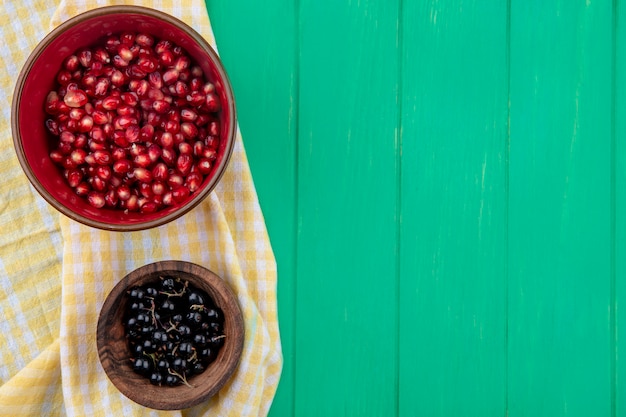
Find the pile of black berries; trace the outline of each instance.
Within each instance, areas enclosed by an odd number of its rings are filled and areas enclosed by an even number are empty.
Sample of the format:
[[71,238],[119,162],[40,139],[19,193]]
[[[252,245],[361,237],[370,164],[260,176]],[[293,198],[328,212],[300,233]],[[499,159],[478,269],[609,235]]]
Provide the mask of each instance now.
[[189,386],[188,377],[202,373],[216,357],[219,350],[224,343],[224,320],[222,312],[205,292],[191,285],[188,281],[168,276],[163,276],[156,282],[131,288],[127,291],[128,299],[127,309],[124,319],[125,328],[131,354],[131,365],[134,371],[150,379],[151,384],[174,386],[183,383]]

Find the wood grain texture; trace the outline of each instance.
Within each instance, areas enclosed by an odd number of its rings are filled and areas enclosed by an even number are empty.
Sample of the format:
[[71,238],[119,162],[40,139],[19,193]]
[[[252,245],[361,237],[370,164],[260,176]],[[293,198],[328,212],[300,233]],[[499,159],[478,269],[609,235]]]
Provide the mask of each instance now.
[[625,313],[620,306],[626,298],[626,223],[624,219],[626,172],[626,6],[622,0],[523,1],[449,0],[342,0],[337,2],[301,0],[263,3],[207,1],[221,54],[234,86],[244,139],[279,268],[279,313],[285,361],[284,372],[270,416],[607,416],[626,417]]
[[227,69],[235,94],[239,122],[260,203],[265,219],[278,267],[278,301],[279,321],[284,361],[280,385],[272,406],[272,415],[279,416],[293,415],[295,352],[294,346],[295,328],[295,296],[296,276],[295,272],[296,234],[296,166],[298,101],[296,47],[297,39],[296,2],[260,2],[253,0],[245,0],[234,2],[207,0],[207,5],[222,61]]
[[298,231],[296,315],[296,354],[295,405],[298,416],[326,416],[340,413],[347,416],[392,415],[396,412],[396,307],[397,121],[397,2],[304,1],[300,2],[300,39],[298,197]]
[[403,15],[402,89],[402,197],[399,353],[400,415],[447,416],[503,416],[506,405],[506,169],[508,80],[507,65],[507,12],[506,3],[450,1],[406,2]]
[[612,11],[610,2],[568,1],[542,1],[512,2],[511,18],[511,112],[509,246],[509,410],[511,416],[611,416],[611,353],[610,348],[611,192],[611,143]]

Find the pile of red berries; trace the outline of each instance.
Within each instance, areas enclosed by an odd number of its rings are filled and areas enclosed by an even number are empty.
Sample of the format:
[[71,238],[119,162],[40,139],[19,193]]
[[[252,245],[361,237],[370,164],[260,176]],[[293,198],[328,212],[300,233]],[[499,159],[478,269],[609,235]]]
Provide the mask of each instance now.
[[188,378],[203,372],[216,357],[225,340],[223,313],[214,303],[207,293],[195,287],[188,282],[179,278],[164,276],[157,282],[134,287],[127,291],[128,300],[124,320],[126,335],[131,353],[131,365],[134,371],[150,379],[151,384],[174,386],[182,383],[189,386]]
[[151,213],[182,202],[199,189],[213,168],[220,143],[220,127],[219,114],[221,103],[215,86],[183,48],[169,41],[156,39],[149,34],[125,32],[111,35],[94,47],[80,50],[66,58],[56,77],[57,87],[48,93],[44,107],[48,117],[45,122],[46,128],[57,140],[49,156],[58,165],[71,188],[94,207]]

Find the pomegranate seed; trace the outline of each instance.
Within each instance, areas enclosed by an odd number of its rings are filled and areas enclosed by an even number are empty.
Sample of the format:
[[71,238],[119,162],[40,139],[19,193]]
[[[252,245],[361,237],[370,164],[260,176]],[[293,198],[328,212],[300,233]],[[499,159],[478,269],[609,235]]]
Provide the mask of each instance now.
[[173,189],[182,186],[184,183],[184,177],[177,173],[173,172],[171,172],[167,181],[168,185]]
[[135,143],[130,147],[130,154],[134,157],[138,155],[143,154],[147,152],[147,148],[141,144]]
[[58,150],[52,150],[49,155],[52,161],[58,164],[62,164],[60,163],[64,160],[64,156],[62,152]]
[[98,61],[94,61],[96,62],[92,62],[89,72],[90,74],[95,76],[98,77],[104,74],[105,72],[105,67],[103,63]]
[[221,106],[220,100],[219,100],[218,96],[214,93],[210,93],[206,95],[206,104],[208,111],[212,112],[216,112],[220,110]]
[[185,139],[182,133],[178,132],[173,135],[174,140],[174,144],[177,145],[178,145],[186,140]]
[[140,206],[140,211],[143,213],[153,213],[157,211],[158,207],[154,202],[146,202],[146,203]]
[[139,209],[139,201],[138,203],[139,198],[135,195],[131,195],[124,203],[126,203],[124,205],[125,209],[132,212],[133,211],[138,211]]
[[115,67],[120,69],[128,67],[129,63],[129,61],[125,60],[119,55],[115,55],[112,60],[113,64]]
[[167,120],[164,126],[163,127],[165,131],[174,134],[178,133],[180,130],[181,126],[177,121],[173,120]]
[[157,161],[158,161],[162,154],[162,151],[160,147],[154,144],[152,144],[148,146],[147,153],[151,162],[153,163]]
[[170,108],[170,104],[163,100],[155,100],[152,105],[152,107],[154,111],[160,114],[164,114],[168,112]]
[[113,171],[115,174],[122,175],[128,173],[132,168],[132,162],[126,159],[119,159],[113,163]]
[[86,135],[81,133],[81,134],[76,135],[76,137],[75,141],[73,145],[76,149],[81,149],[87,146],[88,142],[88,139]]
[[93,54],[93,59],[102,63],[107,64],[110,62],[110,58],[108,52],[103,48],[96,48]]
[[114,208],[117,206],[119,200],[117,194],[115,190],[111,189],[104,196],[105,204],[107,207]]
[[77,89],[70,91],[69,89],[63,99],[65,104],[69,107],[75,108],[84,106],[88,100],[87,94],[82,90]]
[[112,81],[108,78],[101,77],[98,81],[94,87],[94,95],[97,97],[104,97],[107,93],[111,82]]
[[104,207],[105,203],[104,197],[103,194],[96,191],[90,191],[88,195],[88,201],[90,205],[96,208],[100,208]]
[[131,196],[131,190],[129,186],[122,184],[117,187],[115,191],[119,199],[124,201],[128,200]]
[[213,161],[215,160],[217,156],[217,152],[216,150],[211,148],[205,147],[205,149],[203,151],[201,156],[204,158],[208,159],[209,161]]
[[66,171],[65,175],[67,180],[70,187],[75,188],[81,183],[83,177],[83,173],[80,170],[76,169],[70,169]]
[[149,82],[151,86],[155,88],[160,89],[163,87],[163,81],[160,72],[153,72],[149,74],[148,79]]
[[138,181],[143,182],[151,182],[153,178],[152,179],[152,175],[151,171],[147,170],[146,168],[138,167],[136,168],[135,168],[133,172],[134,176]]
[[150,89],[150,85],[148,81],[146,80],[140,80],[137,87],[135,91],[138,97],[144,97]]
[[112,175],[112,171],[110,167],[108,166],[98,166],[96,169],[96,175],[101,179],[107,183],[110,179]]
[[105,181],[104,181],[100,178],[96,176],[91,176],[93,177],[89,177],[88,181],[92,188],[97,191],[104,191],[107,187],[107,185]]
[[112,147],[111,150],[111,154],[114,161],[118,161],[122,159],[126,159],[127,153],[125,149],[121,147]]
[[187,140],[188,139],[194,139],[198,136],[198,131],[197,127],[193,124],[188,122],[185,122],[180,125],[180,130]]
[[186,84],[182,81],[178,81],[174,84],[175,90],[175,94],[180,97],[186,97],[187,93],[189,92],[189,88],[187,84]]
[[[150,100],[154,101],[161,100],[159,101],[165,100],[165,96],[163,92],[160,90],[156,88],[152,88],[148,91],[147,96],[149,102]],[[150,108],[149,107],[145,110],[149,110]]]
[[171,147],[163,147],[162,152],[161,159],[169,166],[173,166],[175,165],[177,156]]
[[172,45],[171,41],[165,40],[160,40],[155,46],[154,50],[157,54],[161,54],[165,51],[171,51]]
[[60,142],[57,150],[61,152],[64,155],[68,155],[72,152],[73,148],[71,144]]
[[137,119],[129,116],[119,116],[113,119],[113,125],[116,130],[123,130],[132,125],[136,125],[138,123]]
[[213,83],[207,82],[209,83],[204,84],[202,88],[202,91],[207,95],[215,92],[215,86]]
[[45,123],[46,126],[49,132],[56,136],[58,136],[60,132],[59,133],[59,128],[58,124],[55,120],[51,119],[47,119]]
[[206,102],[206,95],[203,93],[199,91],[193,91],[188,94],[186,98],[189,103],[194,106],[200,106]]
[[175,203],[172,196],[172,192],[171,191],[167,191],[169,192],[164,193],[162,197],[162,201],[163,205],[168,206],[170,206],[174,204]]
[[157,69],[159,65],[158,61],[153,58],[149,56],[144,54],[145,55],[141,55],[137,61],[137,66],[143,71],[147,73],[152,73]]
[[192,78],[189,83],[189,89],[192,91],[198,91],[202,88],[203,84],[203,81],[199,78]]
[[212,164],[210,160],[206,158],[202,158],[197,162],[196,166],[199,172],[205,175],[209,174],[210,173],[212,168]]
[[60,138],[61,142],[72,144],[75,140],[75,135],[69,131],[63,131],[62,133],[61,131]]
[[112,158],[110,152],[103,150],[99,150],[92,153],[96,163],[100,165],[107,165],[111,162]]
[[193,153],[193,146],[187,142],[180,142],[178,146],[180,154],[183,155],[192,155]]
[[155,132],[154,126],[150,125],[151,124],[147,124],[142,127],[141,128],[139,134],[139,139],[144,142],[150,142],[153,140]]
[[168,70],[161,76],[165,85],[169,85],[172,84],[177,81],[180,73],[178,72],[180,71],[175,68],[173,68]]
[[193,147],[193,155],[197,157],[201,156],[203,153],[205,149],[205,146],[203,142],[201,141],[195,141]]
[[189,57],[185,56],[181,56],[176,59],[176,60],[174,64],[174,68],[179,71],[182,71],[187,69],[190,65],[190,61]]
[[133,159],[134,164],[140,167],[146,168],[150,166],[152,164],[152,160],[150,158],[148,154],[142,154],[135,156],[134,161]]
[[103,142],[107,139],[106,138],[104,131],[101,127],[96,126],[95,125],[90,132],[90,137],[95,141],[99,142]]
[[84,115],[78,123],[78,131],[81,132],[85,133],[89,132],[92,128],[94,123],[92,116],[88,115]]
[[80,62],[79,61],[78,57],[75,55],[71,55],[65,59],[63,65],[64,68],[68,71],[72,72],[76,71],[79,67]]
[[204,73],[201,67],[197,65],[195,65],[191,67],[190,72],[192,76],[198,79],[203,77]]
[[88,195],[91,191],[91,187],[85,182],[81,182],[76,186],[74,190],[76,194],[82,197],[84,197]]
[[77,57],[80,63],[83,67],[88,68],[91,66],[92,58],[92,54],[90,50],[86,49],[80,51],[77,55]]
[[58,113],[58,105],[60,101],[58,93],[54,91],[50,91],[47,96],[46,98],[45,105],[45,111],[49,114],[54,115]]
[[143,68],[136,64],[134,64],[129,67],[126,75],[130,78],[132,79],[136,79],[141,80],[147,76],[148,72],[143,69]]
[[69,117],[74,120],[80,120],[86,113],[84,109],[80,108],[72,108],[69,113]]
[[70,83],[73,79],[72,73],[68,71],[64,71],[62,70],[57,74],[57,78],[56,79],[58,83],[62,85],[66,85]]
[[108,123],[110,121],[107,113],[104,112],[99,110],[94,110],[91,116],[94,123],[94,124],[101,125]]
[[219,136],[220,132],[220,124],[216,121],[210,121],[208,125],[208,132],[210,136]]
[[138,98],[136,93],[130,92],[125,92],[120,95],[120,99],[127,105],[132,106],[136,106],[138,102]]
[[[139,192],[143,197],[148,198],[148,199],[153,197],[154,195],[153,191],[152,190],[152,183],[142,182],[139,185]],[[140,204],[141,206],[141,201]]]
[[154,43],[154,38],[150,35],[142,33],[138,33],[135,38],[135,42],[139,45],[145,48],[147,48],[151,47]]
[[190,195],[190,191],[187,187],[183,186],[175,187],[172,191],[172,197],[175,202],[180,203],[184,201]]
[[102,99],[101,105],[104,110],[116,110],[119,105],[120,105],[121,101],[122,100],[118,97],[110,95]]
[[105,150],[107,147],[107,145],[106,144],[102,142],[98,142],[93,140],[90,140],[88,144],[88,147],[92,152]]
[[185,108],[180,111],[180,119],[186,122],[193,122],[198,118],[198,114],[194,111],[190,109]]
[[161,181],[154,181],[151,186],[152,192],[155,195],[163,195],[167,190],[167,186]]
[[219,140],[217,137],[213,136],[208,136],[205,140],[205,144],[208,148],[215,149],[215,150],[218,148],[219,144]]
[[188,188],[191,193],[195,192],[196,191],[201,187],[202,183],[203,177],[200,173],[196,172],[192,172],[186,177],[184,185]]
[[120,36],[120,43],[126,45],[131,45],[135,42],[135,38],[136,36],[134,33],[130,32],[123,32]]
[[165,67],[170,67],[174,62],[175,57],[174,56],[173,52],[170,50],[165,50],[161,52],[155,50],[156,53],[157,51],[159,62]]
[[85,159],[87,155],[86,151],[82,149],[76,149],[71,152],[70,156],[71,158],[77,166],[81,165],[85,163]]
[[167,181],[169,177],[169,171],[165,163],[160,162],[156,164],[152,171],[153,176],[154,180]]
[[177,160],[176,167],[178,170],[182,175],[186,175],[190,173],[193,162],[193,158],[188,154],[182,154],[178,156]]

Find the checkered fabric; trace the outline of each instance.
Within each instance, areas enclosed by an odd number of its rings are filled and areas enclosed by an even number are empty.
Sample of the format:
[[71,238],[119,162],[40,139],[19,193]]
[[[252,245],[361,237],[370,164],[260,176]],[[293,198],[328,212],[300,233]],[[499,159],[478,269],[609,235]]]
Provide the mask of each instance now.
[[[4,104],[0,122],[0,281],[0,416],[145,416],[169,415],[200,416],[255,416],[267,414],[279,380],[282,364],[276,307],[276,265],[255,191],[241,138],[239,133],[229,166],[216,190],[198,207],[170,224],[146,231],[123,233],[102,231],[81,225],[57,213],[36,193],[21,170],[13,149],[10,122],[10,106],[15,80],[28,55],[49,30],[79,13],[92,8],[114,4],[140,4],[172,14],[190,25],[215,45],[204,1],[85,1],[1,0],[3,20],[0,31],[4,46],[0,51],[0,99]],[[244,314],[246,336],[241,363],[229,383],[208,402],[180,412],[163,412],[142,407],[123,396],[109,381],[99,362],[96,347],[96,327],[99,311],[109,291],[125,274],[145,264],[166,259],[187,260],[207,267],[225,279],[236,293]]]

